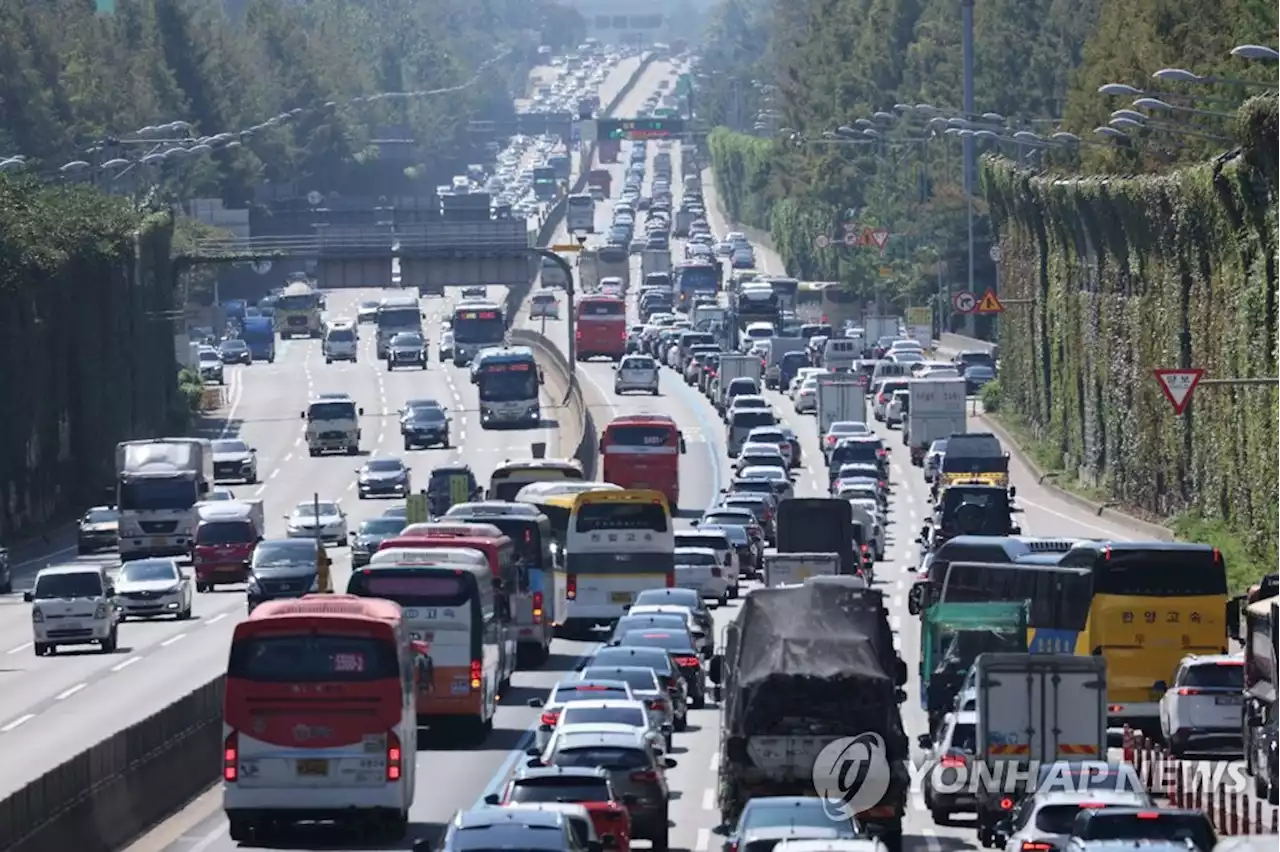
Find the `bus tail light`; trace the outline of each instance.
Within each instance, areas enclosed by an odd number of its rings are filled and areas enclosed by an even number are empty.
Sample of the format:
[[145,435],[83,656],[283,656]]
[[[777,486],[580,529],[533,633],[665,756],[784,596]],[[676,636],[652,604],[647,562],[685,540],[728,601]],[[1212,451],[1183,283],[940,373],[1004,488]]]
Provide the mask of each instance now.
[[402,772],[403,753],[400,740],[394,732],[388,732],[387,737],[386,772],[386,782],[396,782],[401,780]]
[[583,336],[582,330],[579,328],[575,330],[575,339],[580,342],[582,340]]
[[480,690],[482,682],[482,664],[481,660],[473,659],[470,665],[470,686],[472,690]]
[[533,593],[533,610],[532,614],[534,624],[542,625],[543,609],[543,593],[539,591]]
[[676,584],[674,572],[668,572],[665,577],[665,584],[667,588],[674,588]]
[[223,777],[226,782],[233,783],[238,780],[238,735],[237,731],[232,731],[226,738],[224,742],[223,769]]
[[577,592],[577,583],[575,574],[568,574],[566,584],[566,598],[569,600],[575,600]]

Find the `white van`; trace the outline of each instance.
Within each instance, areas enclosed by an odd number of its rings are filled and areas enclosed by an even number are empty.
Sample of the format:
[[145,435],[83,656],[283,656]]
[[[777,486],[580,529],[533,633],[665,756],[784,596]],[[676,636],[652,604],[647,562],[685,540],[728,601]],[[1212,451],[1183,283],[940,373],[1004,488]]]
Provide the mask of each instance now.
[[354,362],[358,360],[359,337],[356,323],[352,321],[343,319],[334,321],[327,326],[322,343],[322,352],[325,358],[326,364],[331,364],[336,360],[342,360]]
[[876,365],[870,381],[873,388],[876,383],[883,379],[898,378],[912,378],[911,368],[913,365],[909,363],[898,363],[885,360],[879,360]]
[[59,645],[98,644],[103,653],[114,653],[118,645],[119,612],[114,599],[114,589],[103,565],[82,564],[45,567],[38,572],[31,591],[24,593],[24,600],[32,605],[32,619],[34,652],[36,656],[53,655]]
[[822,361],[824,367],[831,371],[851,371],[861,357],[862,351],[861,340],[834,337],[828,339],[823,350]]

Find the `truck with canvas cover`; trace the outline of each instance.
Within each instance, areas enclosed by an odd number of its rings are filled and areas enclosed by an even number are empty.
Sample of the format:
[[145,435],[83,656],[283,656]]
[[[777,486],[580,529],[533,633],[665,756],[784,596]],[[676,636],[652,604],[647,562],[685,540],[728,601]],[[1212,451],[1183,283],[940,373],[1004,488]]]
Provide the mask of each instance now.
[[909,788],[908,767],[909,751],[899,707],[905,696],[906,666],[896,654],[882,593],[834,582],[754,590],[745,600],[740,616],[726,628],[723,654],[712,658],[709,674],[721,701],[721,733],[717,793],[723,822],[733,823],[751,797],[814,794],[815,760],[835,740],[862,735],[882,741],[885,761],[871,761],[870,771],[880,774],[863,782],[883,784],[886,791],[878,803],[855,814],[858,822],[880,838],[891,852],[900,852],[903,816]]
[[1244,612],[1244,703],[1242,741],[1245,768],[1254,780],[1255,795],[1266,798],[1274,806],[1280,798],[1280,786],[1277,782],[1274,744],[1277,719],[1277,661],[1280,657],[1277,648],[1277,621],[1280,617],[1280,603],[1275,596],[1249,605]]
[[930,446],[937,440],[947,439],[954,434],[964,432],[966,421],[966,386],[963,378],[919,378],[909,381],[908,388],[909,402],[903,424],[903,439],[909,448],[912,465],[921,467]]
[[[977,692],[977,721],[975,761],[985,765],[993,779],[1016,779],[1025,785],[1031,776],[1030,768],[1059,761],[1098,761],[1106,759],[1107,735],[1106,660],[1101,656],[1072,656],[1056,654],[983,653],[974,663]],[[986,847],[995,843],[994,829],[1024,791],[1009,784],[985,784],[976,789],[978,839]]]
[[991,433],[967,433],[960,431],[946,436],[947,442],[940,473],[934,484],[935,489],[958,481],[977,482],[1007,488],[1009,483],[1008,471],[1009,454],[1004,451],[998,438]]
[[979,654],[991,652],[1027,652],[1028,602],[1000,602],[939,604],[930,609],[921,624],[919,671],[921,705],[928,717],[928,730],[935,731],[946,713],[956,709],[954,701],[974,661]]
[[607,200],[612,196],[611,187],[611,175],[608,169],[592,169],[587,176],[587,185],[594,188],[601,190],[602,196],[599,200]]
[[840,559],[839,574],[855,575],[861,566],[861,556],[858,548],[863,542],[857,541],[854,532],[852,509],[848,501],[834,498],[790,498],[782,501],[778,507],[777,530],[777,552],[782,553],[836,553]]
[[835,553],[782,553],[774,552],[764,554],[763,559],[764,584],[769,587],[801,584],[812,577],[838,575],[840,571],[840,556]]
[[776,324],[780,316],[778,300],[771,285],[766,282],[753,281],[742,283],[736,287],[734,293],[734,304],[738,322],[741,327],[752,322],[768,322]]

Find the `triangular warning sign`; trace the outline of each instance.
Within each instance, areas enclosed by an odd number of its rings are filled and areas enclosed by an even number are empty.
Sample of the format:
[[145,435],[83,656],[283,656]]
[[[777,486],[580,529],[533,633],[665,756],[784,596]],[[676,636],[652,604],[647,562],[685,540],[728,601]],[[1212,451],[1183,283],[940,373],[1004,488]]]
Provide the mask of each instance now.
[[993,289],[987,289],[975,310],[977,313],[984,314],[1001,313],[1005,310],[1002,304],[998,299]]
[[1192,397],[1194,391],[1205,372],[1201,369],[1158,369],[1153,371],[1158,382],[1164,394],[1173,406],[1175,415],[1180,415],[1184,412]]

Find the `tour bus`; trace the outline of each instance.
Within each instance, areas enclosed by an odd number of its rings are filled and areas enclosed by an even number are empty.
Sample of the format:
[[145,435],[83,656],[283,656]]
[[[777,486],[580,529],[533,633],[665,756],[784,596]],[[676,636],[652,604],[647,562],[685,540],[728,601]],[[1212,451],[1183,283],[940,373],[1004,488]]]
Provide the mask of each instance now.
[[649,489],[660,491],[664,496],[673,514],[679,505],[679,478],[680,456],[686,452],[686,443],[673,418],[659,414],[641,414],[617,417],[606,426],[601,436],[599,448],[603,461],[603,475],[605,480],[627,489]]
[[578,361],[585,361],[594,357],[607,356],[618,362],[625,354],[628,336],[625,301],[622,296],[602,295],[583,296],[576,302],[575,333]]
[[275,305],[275,320],[282,340],[296,336],[317,337],[321,334],[321,295],[306,282],[298,281],[289,284],[278,298]]
[[1163,542],[1084,541],[1072,548],[1057,562],[1060,566],[1090,568],[1093,573],[1093,598],[1089,621],[1089,653],[1106,658],[1109,726],[1129,725],[1158,732],[1160,698],[1171,682],[1184,655],[1227,653],[1227,574],[1221,551],[1206,544]]
[[640,592],[651,588],[674,587],[674,529],[667,501],[660,491],[653,490],[590,491],[575,496],[564,544],[564,561],[556,570],[556,608],[564,637],[570,638],[596,625],[611,625],[624,615]]
[[393,601],[401,605],[410,638],[426,644],[425,672],[417,693],[416,723],[437,730],[454,726],[465,737],[479,744],[492,729],[500,690],[503,618],[486,555],[472,548],[430,549],[413,546],[378,550],[367,565],[352,572],[347,589],[347,594]]
[[566,481],[562,482],[538,482],[524,486],[516,496],[514,502],[532,505],[548,518],[556,557],[562,550],[574,501],[579,494],[602,491],[623,491],[622,487],[611,483],[594,481]]
[[516,668],[517,656],[517,630],[510,616],[513,591],[519,588],[520,565],[512,540],[490,523],[434,522],[408,525],[397,537],[381,542],[378,549],[417,548],[425,550],[469,548],[484,555],[490,567],[491,582],[498,600],[498,609],[503,616],[501,626],[499,687],[506,688]]
[[452,316],[452,327],[454,338],[453,360],[456,367],[466,366],[482,349],[502,345],[506,338],[506,327],[503,309],[495,303],[484,301],[468,301],[457,304]]
[[525,485],[538,482],[582,481],[584,477],[580,463],[571,459],[522,459],[506,461],[497,466],[491,476],[487,498],[492,501],[513,501]]
[[477,386],[481,427],[486,429],[506,425],[526,425],[537,426],[541,424],[540,391],[542,376],[531,348],[521,346],[513,347],[506,346],[484,350],[476,355],[470,381]]
[[582,233],[589,234],[595,232],[595,201],[590,193],[580,193],[567,196],[565,223],[569,233]]
[[379,360],[387,359],[388,343],[395,334],[403,332],[422,333],[422,313],[417,299],[412,296],[390,296],[382,299],[375,314],[376,334],[376,355]]
[[488,501],[453,505],[442,519],[445,523],[491,524],[513,541],[518,561],[518,587],[509,590],[512,620],[517,636],[517,666],[533,667],[541,664],[549,657],[554,617],[554,596],[550,594],[553,559],[551,551],[552,537],[549,519],[535,506],[510,502]]
[[249,843],[282,822],[328,820],[373,823],[394,840],[403,835],[414,796],[418,725],[415,700],[426,664],[426,645],[412,640],[400,607],[388,601],[325,594],[263,603],[234,628],[224,694],[222,783],[223,801],[232,842]]

